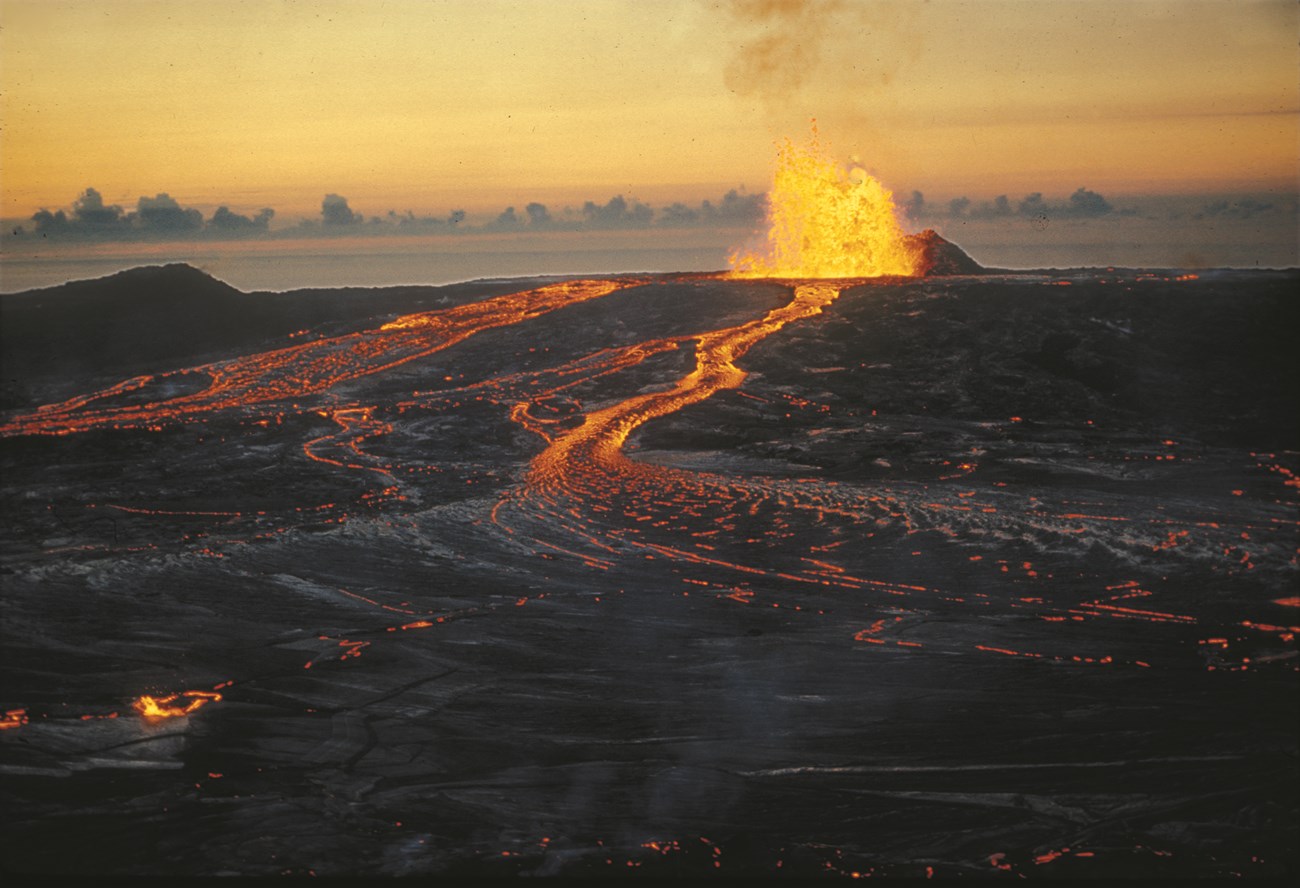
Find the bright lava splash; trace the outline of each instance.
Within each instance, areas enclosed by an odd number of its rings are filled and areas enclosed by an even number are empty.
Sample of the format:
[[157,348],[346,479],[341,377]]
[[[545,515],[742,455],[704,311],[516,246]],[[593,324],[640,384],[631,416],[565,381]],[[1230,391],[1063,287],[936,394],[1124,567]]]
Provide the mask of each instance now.
[[132,707],[144,718],[150,720],[158,720],[181,717],[191,714],[208,704],[222,700],[222,694],[212,691],[188,690],[183,692],[157,697],[149,695],[142,696],[133,702]]
[[786,140],[779,150],[773,183],[768,195],[768,227],[766,252],[737,251],[730,256],[733,278],[861,278],[920,275],[926,271],[923,251],[901,228],[891,192],[864,170],[856,167],[847,171],[828,157],[819,144],[815,128],[810,143],[803,147]]

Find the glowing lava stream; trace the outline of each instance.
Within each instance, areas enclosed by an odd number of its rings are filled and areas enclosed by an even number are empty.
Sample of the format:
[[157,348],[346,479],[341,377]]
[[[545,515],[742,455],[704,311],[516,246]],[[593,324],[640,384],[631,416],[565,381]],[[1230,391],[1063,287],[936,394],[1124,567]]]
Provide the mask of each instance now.
[[[181,422],[209,412],[308,396],[350,380],[384,371],[449,347],[483,331],[532,319],[552,311],[640,284],[638,280],[571,280],[445,309],[404,315],[379,328],[315,341],[184,370],[127,380],[97,392],[43,407],[0,426],[0,437],[18,435],[65,435],[99,427],[155,429],[168,422]],[[198,392],[143,404],[112,405],[112,399],[145,390],[150,385],[193,371],[210,376],[209,386]]]
[[[547,447],[532,460],[522,485],[494,505],[489,518],[495,526],[525,545],[564,553],[599,571],[638,563],[621,560],[628,551],[691,568],[682,582],[711,588],[739,601],[747,594],[731,584],[764,580],[852,590],[872,590],[895,597],[922,595],[964,605],[967,599],[912,581],[894,581],[851,573],[821,554],[852,540],[874,538],[879,546],[900,545],[911,534],[928,531],[961,541],[961,533],[1010,535],[1045,552],[1069,539],[1089,546],[1090,516],[1044,508],[1041,502],[984,491],[929,489],[925,484],[862,488],[804,478],[765,477],[761,482],[637,461],[622,452],[627,439],[641,424],[704,401],[721,390],[739,388],[747,374],[734,364],[760,341],[792,322],[818,315],[855,281],[806,281],[795,286],[793,300],[759,319],[689,337],[697,341],[695,367],[667,389],[643,393],[588,413],[579,426],[565,429],[539,421],[529,410],[536,398],[516,402],[510,414],[516,422],[547,439]],[[1104,618],[1192,624],[1194,616],[1115,606],[1108,601],[1046,601],[1014,600],[1008,606],[1019,610],[1034,602],[1045,619],[1077,621]],[[1164,514],[1134,517],[1125,535],[1113,541],[1140,558],[1170,556],[1158,543],[1180,519]],[[644,342],[637,348],[660,352],[670,340]],[[1190,545],[1172,549],[1176,557],[1195,557]],[[798,541],[811,531],[819,545],[802,546]],[[1039,576],[1024,562],[1025,580]],[[1207,536],[1202,547],[1212,549],[1217,540]],[[999,561],[1002,573],[1011,574],[1007,562]],[[1098,655],[1097,663],[1117,662]],[[975,608],[989,602],[971,599]],[[1098,521],[1118,520],[1103,514]]]
[[[157,720],[182,717],[190,714],[211,702],[221,701],[222,694],[211,691],[190,690],[161,697],[143,696],[134,701],[132,706],[143,717],[150,720]],[[185,702],[178,702],[183,698]]]
[[574,487],[571,480],[578,475],[664,475],[665,469],[633,462],[621,450],[631,432],[648,421],[705,400],[720,390],[739,387],[747,374],[733,364],[758,342],[792,322],[816,315],[840,295],[841,286],[824,283],[797,284],[792,301],[760,318],[734,327],[708,332],[697,337],[696,366],[671,389],[643,394],[588,414],[583,424],[553,439],[548,447],[534,459],[525,482],[525,494],[541,494],[546,500]]

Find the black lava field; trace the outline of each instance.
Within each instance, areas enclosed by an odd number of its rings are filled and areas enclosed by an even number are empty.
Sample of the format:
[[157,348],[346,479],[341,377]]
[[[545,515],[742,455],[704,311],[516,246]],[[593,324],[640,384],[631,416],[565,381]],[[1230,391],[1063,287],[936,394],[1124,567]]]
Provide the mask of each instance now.
[[0,704],[1,863],[9,874],[127,876],[586,876],[611,879],[848,876],[1087,879],[1297,875],[1300,477],[1300,271],[1073,270],[841,281],[737,280],[702,274],[491,280],[440,287],[241,293],[187,266],[167,266],[3,297],[3,575]]

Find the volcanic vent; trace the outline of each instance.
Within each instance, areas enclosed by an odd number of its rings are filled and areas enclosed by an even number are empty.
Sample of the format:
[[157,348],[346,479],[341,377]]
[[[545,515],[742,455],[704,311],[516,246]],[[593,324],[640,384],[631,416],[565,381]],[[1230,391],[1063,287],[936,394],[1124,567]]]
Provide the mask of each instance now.
[[779,149],[772,187],[768,195],[766,244],[762,249],[737,251],[730,256],[732,278],[856,278],[972,274],[984,271],[968,254],[930,229],[918,234],[904,233],[891,192],[862,168],[846,171],[821,149],[815,129],[808,146],[796,146],[788,140]]
[[944,238],[932,229],[927,229],[918,234],[907,235],[905,239],[909,245],[921,257],[922,276],[944,276],[980,274],[987,270],[973,259],[960,247]]

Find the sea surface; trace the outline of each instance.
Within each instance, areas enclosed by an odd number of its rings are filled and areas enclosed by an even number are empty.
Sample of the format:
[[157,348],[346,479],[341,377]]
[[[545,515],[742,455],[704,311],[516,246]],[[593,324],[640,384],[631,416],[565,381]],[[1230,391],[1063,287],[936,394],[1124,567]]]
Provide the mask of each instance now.
[[[759,243],[756,232],[738,228],[642,229],[638,230],[509,232],[409,235],[289,236],[285,233],[261,240],[108,243],[44,241],[30,234],[0,242],[0,292],[10,293],[107,275],[135,266],[185,262],[244,291],[284,291],[298,288],[452,283],[476,279],[541,275],[640,272],[712,271],[726,268],[730,252]],[[1008,268],[1130,267],[1135,268],[1282,268],[1300,265],[1300,247],[1293,211],[1277,207],[1267,214],[1247,219],[1187,215],[1051,220],[969,218],[917,221],[906,226],[912,231],[931,226],[987,267]]]
[[703,236],[695,232],[614,232],[533,234],[529,235],[388,236],[159,243],[70,243],[35,246],[7,244],[0,256],[0,292],[9,293],[56,285],[71,280],[99,278],[134,266],[184,262],[245,291],[279,291],[317,287],[445,284],[482,278],[637,271],[714,270],[727,267],[728,242],[745,240],[745,233],[711,231]]

